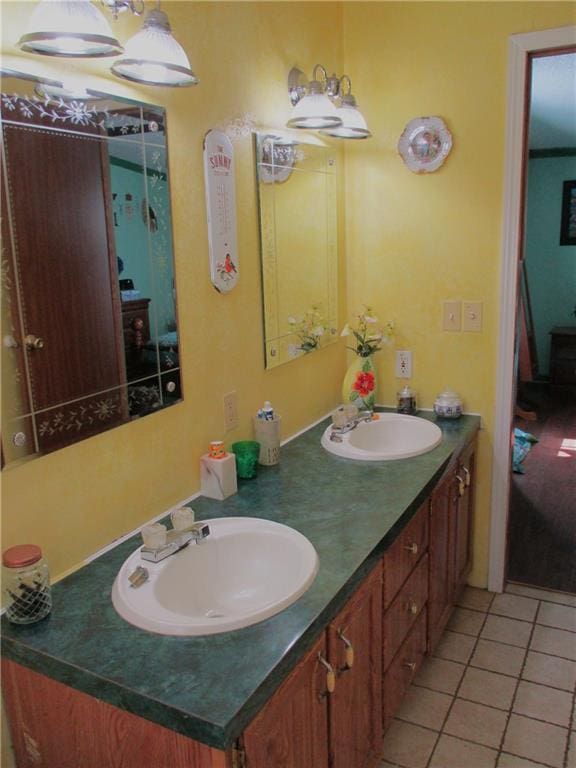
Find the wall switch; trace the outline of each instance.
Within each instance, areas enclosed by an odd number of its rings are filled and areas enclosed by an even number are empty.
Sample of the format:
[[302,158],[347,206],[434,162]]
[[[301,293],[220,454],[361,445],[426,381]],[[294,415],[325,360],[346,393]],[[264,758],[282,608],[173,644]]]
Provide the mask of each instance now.
[[225,431],[228,432],[238,427],[238,420],[237,397],[236,390],[224,395],[224,421]]
[[463,304],[463,331],[480,332],[482,329],[482,302],[469,302],[465,301]]
[[396,353],[395,373],[397,378],[404,378],[409,379],[412,375],[412,355],[411,351],[399,350]]
[[461,301],[445,301],[443,304],[443,315],[442,328],[446,331],[461,331]]

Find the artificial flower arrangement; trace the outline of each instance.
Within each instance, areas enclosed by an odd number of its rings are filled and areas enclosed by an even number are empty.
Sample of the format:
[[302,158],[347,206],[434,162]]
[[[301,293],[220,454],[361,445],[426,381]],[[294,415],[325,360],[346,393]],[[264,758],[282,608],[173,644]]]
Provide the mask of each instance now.
[[364,312],[357,314],[355,323],[347,323],[341,332],[341,336],[354,338],[354,346],[347,345],[362,361],[355,360],[347,371],[343,384],[343,396],[344,402],[351,402],[364,409],[373,410],[375,403],[376,380],[371,358],[373,354],[381,349],[384,344],[390,344],[394,335],[394,324],[389,321],[382,327],[373,312],[371,307],[365,305]]
[[357,322],[356,325],[349,323],[345,325],[341,333],[343,337],[352,335],[356,341],[355,346],[351,346],[347,345],[347,348],[353,350],[359,357],[368,357],[381,349],[383,344],[390,344],[394,334],[394,324],[389,321],[383,328],[379,324],[379,320],[374,314],[371,307],[365,305],[363,313],[359,313],[356,317]]
[[304,313],[303,317],[299,318],[292,316],[288,317],[288,322],[299,340],[299,344],[294,346],[293,352],[296,353],[302,352],[306,354],[320,347],[327,331],[320,309],[317,305],[314,305]]

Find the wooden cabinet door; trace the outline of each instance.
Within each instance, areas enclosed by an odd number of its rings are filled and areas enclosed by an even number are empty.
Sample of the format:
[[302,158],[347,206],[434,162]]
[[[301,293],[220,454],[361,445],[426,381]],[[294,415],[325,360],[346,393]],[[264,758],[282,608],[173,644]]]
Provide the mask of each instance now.
[[325,633],[294,670],[273,697],[244,732],[243,743],[247,766],[251,768],[328,768],[329,763],[328,744],[328,718],[326,678],[326,670],[318,658],[320,653],[325,660],[327,654]]
[[447,623],[452,609],[454,589],[454,563],[452,535],[453,537],[452,523],[455,492],[454,485],[455,479],[452,467],[444,476],[432,493],[430,508],[429,563],[428,648],[429,652],[433,651]]
[[[329,660],[336,672],[337,680],[334,693],[329,697],[330,768],[370,768],[380,764],[382,729],[381,713],[382,645],[382,564],[380,563],[374,570],[328,628],[328,648]],[[316,763],[302,763],[301,768],[308,766],[316,768]]]
[[475,463],[476,453],[476,442],[474,441],[465,450],[459,458],[456,472],[457,474],[458,492],[454,508],[454,591],[456,595],[462,590],[466,583],[472,564],[472,545],[474,498]]

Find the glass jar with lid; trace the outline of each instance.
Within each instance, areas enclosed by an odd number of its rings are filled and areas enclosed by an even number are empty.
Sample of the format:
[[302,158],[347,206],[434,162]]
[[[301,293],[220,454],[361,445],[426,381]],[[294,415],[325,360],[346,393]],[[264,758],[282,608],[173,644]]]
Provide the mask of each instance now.
[[39,546],[31,544],[14,546],[3,553],[2,562],[4,567],[3,580],[3,590],[5,601],[7,619],[16,624],[31,624],[44,618],[50,613],[52,604],[49,569]]

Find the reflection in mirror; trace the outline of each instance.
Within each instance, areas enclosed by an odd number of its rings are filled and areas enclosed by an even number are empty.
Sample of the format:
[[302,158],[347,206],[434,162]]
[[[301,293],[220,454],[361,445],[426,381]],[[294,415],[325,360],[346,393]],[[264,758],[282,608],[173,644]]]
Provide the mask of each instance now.
[[179,354],[175,297],[165,112],[161,108],[92,92],[68,99],[61,89],[2,73],[1,105],[2,143],[2,450],[4,462],[49,452],[177,402],[181,397]]
[[255,133],[255,148],[259,201],[266,365],[268,369],[316,350],[337,339],[337,230],[336,165],[335,153],[314,136],[302,138],[285,131]]

